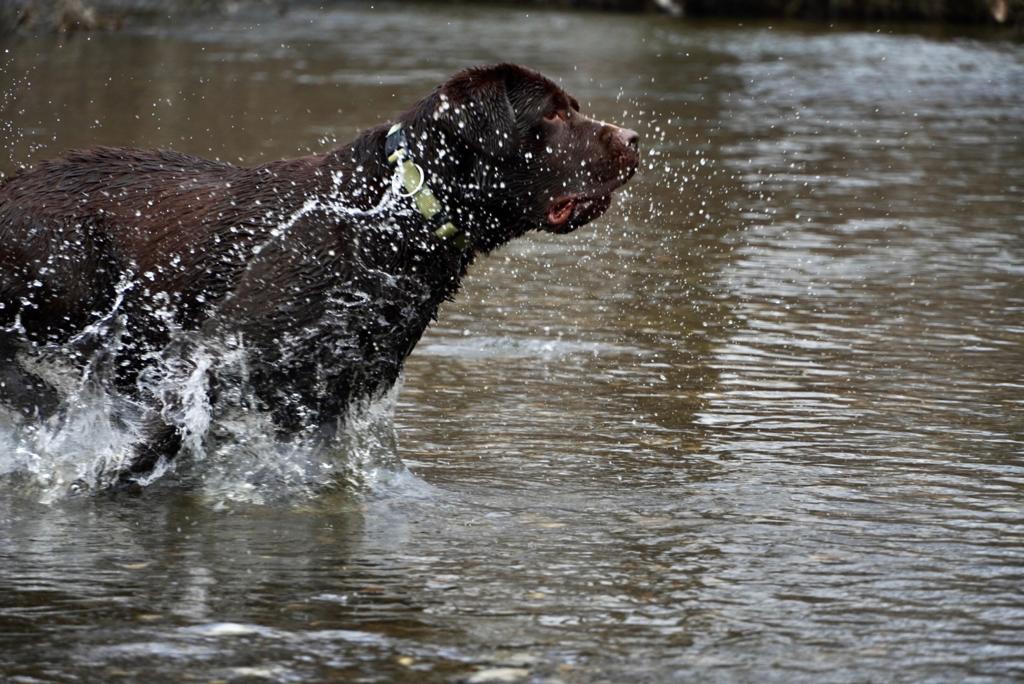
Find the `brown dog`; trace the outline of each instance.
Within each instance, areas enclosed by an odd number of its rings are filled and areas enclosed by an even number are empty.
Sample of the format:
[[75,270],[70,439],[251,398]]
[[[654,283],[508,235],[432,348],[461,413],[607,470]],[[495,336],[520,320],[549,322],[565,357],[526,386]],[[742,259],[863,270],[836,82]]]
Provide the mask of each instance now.
[[638,166],[637,133],[583,116],[576,101],[544,76],[519,66],[504,64],[463,70],[398,119],[396,124],[371,128],[349,145],[327,153],[247,169],[168,151],[99,148],[71,153],[0,183],[0,395],[0,399],[26,413],[44,413],[56,404],[51,391],[17,361],[18,355],[53,349],[152,407],[148,437],[140,444],[124,478],[146,471],[181,448],[181,430],[144,379],[152,364],[174,357],[189,364],[188,348],[205,340],[232,338],[244,349],[257,409],[270,412],[283,434],[312,428],[332,434],[353,399],[380,395],[395,383],[405,360],[444,300],[453,296],[473,259],[536,227],[564,234],[598,217],[609,207],[611,193],[630,178]]

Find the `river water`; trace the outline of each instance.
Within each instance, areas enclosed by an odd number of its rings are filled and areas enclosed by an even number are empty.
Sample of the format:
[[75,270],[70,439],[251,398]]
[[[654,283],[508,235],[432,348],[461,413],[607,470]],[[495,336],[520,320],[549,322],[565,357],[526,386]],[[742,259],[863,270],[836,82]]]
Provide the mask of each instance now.
[[[0,169],[96,143],[167,147],[249,164],[321,149],[391,117],[464,65],[505,60],[526,63],[556,78],[595,115],[630,125],[642,133],[645,167],[606,218],[570,236],[532,235],[481,261],[411,357],[398,399],[353,437],[353,452],[397,455],[405,465],[376,469],[359,490],[296,488],[282,470],[258,477],[229,465],[200,477],[159,480],[140,496],[52,496],[43,485],[56,452],[7,440],[0,456],[0,678],[12,681],[370,681],[706,682],[1020,681],[1024,664],[1024,47],[984,36],[940,35],[907,28],[681,23],[662,18],[515,9],[383,4],[272,16],[239,15],[130,27],[118,33],[9,40],[0,51]],[[89,450],[89,431],[56,449]]]

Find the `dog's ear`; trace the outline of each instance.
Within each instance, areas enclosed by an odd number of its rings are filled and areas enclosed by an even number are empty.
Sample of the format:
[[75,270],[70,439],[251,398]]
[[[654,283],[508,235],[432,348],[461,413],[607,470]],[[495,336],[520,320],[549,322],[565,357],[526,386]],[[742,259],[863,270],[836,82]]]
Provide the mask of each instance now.
[[441,87],[437,93],[433,118],[446,122],[451,132],[476,150],[495,158],[506,157],[518,144],[518,137],[516,114],[509,97],[509,82],[505,73],[497,69],[471,69],[459,74]]

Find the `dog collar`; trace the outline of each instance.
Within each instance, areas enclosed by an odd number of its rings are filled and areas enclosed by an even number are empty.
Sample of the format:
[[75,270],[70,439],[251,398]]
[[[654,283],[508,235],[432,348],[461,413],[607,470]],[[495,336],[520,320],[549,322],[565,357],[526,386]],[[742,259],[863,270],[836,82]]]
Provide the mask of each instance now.
[[400,170],[400,180],[405,193],[403,197],[411,197],[418,212],[434,226],[433,234],[443,240],[454,238],[454,243],[461,248],[465,247],[468,238],[449,219],[440,202],[426,183],[425,171],[409,158],[408,145],[402,123],[396,123],[389,129],[385,144],[385,154],[389,163],[395,164]]

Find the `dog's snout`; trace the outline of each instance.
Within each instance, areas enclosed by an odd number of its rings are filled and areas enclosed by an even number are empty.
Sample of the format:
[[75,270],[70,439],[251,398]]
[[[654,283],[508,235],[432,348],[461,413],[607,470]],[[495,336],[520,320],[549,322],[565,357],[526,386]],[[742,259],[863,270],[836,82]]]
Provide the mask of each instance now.
[[605,143],[613,148],[621,148],[622,150],[637,151],[639,142],[639,135],[636,131],[626,128],[621,127],[608,123],[603,123],[600,136]]
[[623,128],[617,128],[616,135],[618,141],[626,147],[634,149],[638,149],[639,140],[640,136],[637,132],[631,129]]

